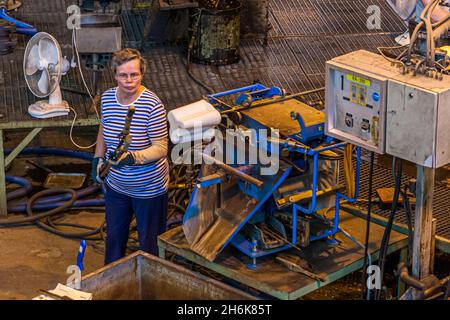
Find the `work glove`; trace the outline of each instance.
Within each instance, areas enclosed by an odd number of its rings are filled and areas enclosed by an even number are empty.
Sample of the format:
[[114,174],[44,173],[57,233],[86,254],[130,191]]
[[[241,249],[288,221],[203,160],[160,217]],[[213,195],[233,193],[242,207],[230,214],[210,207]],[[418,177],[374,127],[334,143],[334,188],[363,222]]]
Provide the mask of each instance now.
[[111,163],[115,166],[119,168],[123,167],[124,166],[130,166],[135,164],[135,160],[133,154],[130,152],[126,152],[122,154],[117,161]]
[[94,182],[94,183],[98,183],[102,184],[103,182],[103,180],[99,177],[100,173],[100,169],[104,163],[104,158],[100,157],[94,157],[94,158],[92,161],[91,176]]

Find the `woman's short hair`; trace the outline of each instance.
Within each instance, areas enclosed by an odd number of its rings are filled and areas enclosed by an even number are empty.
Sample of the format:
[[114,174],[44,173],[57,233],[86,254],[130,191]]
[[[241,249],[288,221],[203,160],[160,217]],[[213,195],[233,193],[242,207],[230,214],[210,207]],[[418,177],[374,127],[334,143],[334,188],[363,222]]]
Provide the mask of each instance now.
[[147,61],[143,58],[141,54],[138,50],[129,48],[126,48],[121,50],[114,53],[112,58],[111,65],[112,70],[115,74],[117,70],[118,67],[123,64],[136,59],[139,59],[140,63],[140,69],[142,74],[145,74],[147,67]]

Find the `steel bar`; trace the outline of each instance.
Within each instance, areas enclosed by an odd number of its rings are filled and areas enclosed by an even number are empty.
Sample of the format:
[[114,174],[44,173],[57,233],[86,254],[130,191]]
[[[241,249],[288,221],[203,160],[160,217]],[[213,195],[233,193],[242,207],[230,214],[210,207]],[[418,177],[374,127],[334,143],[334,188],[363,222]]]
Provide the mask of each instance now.
[[271,236],[276,239],[284,242],[290,245],[295,249],[301,252],[303,252],[303,249],[297,246],[285,238],[281,235],[274,231],[270,230],[271,229],[267,226],[262,226],[261,229],[265,232]]
[[219,161],[212,157],[206,154],[202,153],[201,154],[204,158],[204,159],[231,174],[236,176],[243,180],[256,186],[259,188],[263,186],[264,182],[244,173],[220,161]]
[[253,105],[251,105],[247,107],[243,107],[233,108],[229,110],[221,111],[223,112],[220,113],[225,114],[233,112],[238,112],[247,110],[255,108],[269,105],[293,99],[310,94],[320,92],[325,90],[324,86],[323,88],[319,88],[299,93],[280,98],[265,102]]

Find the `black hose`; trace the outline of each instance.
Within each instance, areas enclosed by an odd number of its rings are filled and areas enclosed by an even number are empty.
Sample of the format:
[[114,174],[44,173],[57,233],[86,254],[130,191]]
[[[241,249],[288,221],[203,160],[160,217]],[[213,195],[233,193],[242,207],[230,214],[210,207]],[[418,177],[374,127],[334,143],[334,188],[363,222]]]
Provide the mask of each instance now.
[[[365,241],[364,260],[362,276],[362,284],[364,289],[366,282],[366,272],[368,260],[369,248],[370,224],[371,226],[371,213],[373,186],[374,159],[374,152],[370,152],[370,165],[369,174],[368,197],[368,202],[367,217],[366,230]],[[362,294],[363,300],[366,293],[363,289]],[[370,298],[370,289],[367,288],[369,291],[368,301]]]
[[[403,163],[401,159],[397,159],[398,165],[396,164],[392,170],[398,169],[395,175],[395,188],[392,207],[391,213],[389,217],[387,225],[386,225],[381,244],[379,256],[380,277],[382,285],[384,275],[384,271],[386,259],[387,252],[389,244],[390,236],[392,229],[397,208],[398,201],[401,187],[402,175],[402,167]],[[381,294],[381,288],[376,290],[375,297],[376,300],[380,300]]]
[[407,196],[407,186],[406,184],[404,190],[402,194],[403,200],[403,204],[405,213],[405,217],[407,222],[408,232],[408,256],[407,261],[412,261],[413,241],[413,236],[412,217],[411,208],[410,204],[409,199]]
[[[56,188],[39,192],[32,196],[27,202],[27,213],[29,217],[37,217],[43,214],[33,215],[33,206],[34,202],[38,199],[42,197],[50,194],[61,193],[68,193],[72,194],[71,199],[59,207],[47,212],[44,212],[44,216],[39,218],[35,220],[35,224],[42,229],[43,229],[54,234],[68,238],[72,238],[90,240],[101,240],[101,238],[88,238],[91,236],[98,234],[103,227],[104,223],[98,228],[92,229],[92,227],[85,226],[76,224],[66,224],[62,223],[58,224],[54,224],[50,218],[58,213],[62,213],[66,209],[73,205],[73,204],[77,199],[77,192],[71,189],[64,189]],[[62,231],[58,229],[56,225],[67,225],[75,228],[91,230],[86,232],[80,233],[71,233]],[[40,220],[46,218],[45,222]]]
[[[57,214],[63,211],[68,208],[76,201],[77,195],[75,191],[71,189],[54,188],[52,189],[44,190],[35,194],[28,200],[27,205],[27,212],[28,216],[23,218],[13,219],[9,219],[5,221],[0,221],[0,227],[15,226],[19,226],[24,224],[33,223],[40,219]],[[60,207],[34,215],[32,211],[32,204],[39,198],[46,195],[60,194],[62,193],[68,193],[72,195],[71,199],[63,203]]]
[[450,295],[450,281],[449,279],[447,286],[446,292],[444,298],[444,300],[448,300]]
[[[104,221],[101,226],[97,228],[93,227],[70,223],[56,223],[51,220],[51,217],[47,217],[45,223],[41,221],[37,221],[37,225],[44,230],[62,237],[73,239],[96,240],[103,240],[102,236],[96,237],[92,237],[100,234],[104,227],[105,223]],[[84,229],[89,230],[89,231],[78,233],[63,231],[58,228],[58,226],[71,227],[71,228]]]
[[[0,227],[7,227],[20,226],[32,223],[45,230],[54,234],[68,238],[73,238],[89,240],[101,240],[101,237],[92,238],[90,237],[99,234],[104,225],[104,222],[101,227],[97,228],[75,224],[55,223],[52,220],[56,215],[61,213],[72,206],[77,199],[77,192],[71,189],[54,188],[52,189],[44,190],[33,195],[27,202],[26,211],[28,216],[23,218],[13,219],[9,219],[6,221],[0,221]],[[55,194],[70,194],[71,198],[67,201],[62,203],[59,207],[37,214],[33,214],[33,204],[39,199],[45,196]],[[69,226],[74,228],[90,230],[82,233],[70,233],[62,231],[57,228],[58,225],[63,226]],[[46,219],[44,223],[43,219]]]
[[[56,221],[63,217],[59,214],[72,207],[79,197],[79,193],[71,189],[55,188],[39,192],[32,196],[26,203],[26,211],[29,216],[21,218],[0,220],[0,227],[16,227],[30,224],[34,224],[48,232],[67,238],[90,240],[96,241],[105,239],[105,220],[99,228],[70,223]],[[60,197],[57,204],[61,206],[35,215],[33,211],[36,205],[45,201],[45,203],[50,202],[52,198],[37,200],[45,196],[55,194],[70,195],[70,197]],[[181,203],[188,193],[187,190],[176,190],[177,192],[173,196],[174,199],[167,204],[184,214],[185,210]],[[36,149],[28,148],[22,154],[35,153],[54,154],[66,156],[74,156],[75,152],[60,150],[50,148],[44,149]],[[70,232],[64,231],[59,227],[66,227],[87,230],[83,232]],[[175,180],[182,179],[181,170],[186,166],[181,166]],[[80,158],[88,159],[91,155],[78,152]],[[66,202],[60,202],[60,200],[67,200]]]

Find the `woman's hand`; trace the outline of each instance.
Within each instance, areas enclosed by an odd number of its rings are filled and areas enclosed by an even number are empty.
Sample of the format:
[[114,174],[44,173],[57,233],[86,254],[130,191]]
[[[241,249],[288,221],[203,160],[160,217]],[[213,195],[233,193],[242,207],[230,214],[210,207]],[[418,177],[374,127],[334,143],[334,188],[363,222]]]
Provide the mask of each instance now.
[[92,161],[91,176],[95,184],[96,183],[103,183],[103,181],[100,177],[100,169],[104,163],[104,159],[101,157],[94,157]]
[[117,161],[114,162],[110,162],[114,165],[112,166],[120,167],[118,168],[125,166],[125,165],[130,166],[135,164],[135,160],[132,153],[130,152],[126,152],[122,154]]

